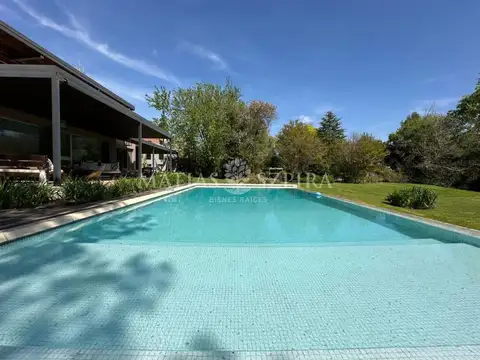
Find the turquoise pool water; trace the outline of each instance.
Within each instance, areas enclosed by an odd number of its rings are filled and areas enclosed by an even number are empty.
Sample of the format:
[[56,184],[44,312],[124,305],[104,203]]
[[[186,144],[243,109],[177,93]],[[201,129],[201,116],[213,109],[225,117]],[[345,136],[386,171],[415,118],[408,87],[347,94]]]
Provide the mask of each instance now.
[[386,244],[419,242],[424,244],[440,240],[427,230],[412,223],[402,224],[393,217],[359,208],[353,209],[323,198],[294,189],[251,189],[244,193],[245,189],[198,188],[150,204],[79,228],[63,234],[63,241],[106,243],[148,243],[223,244],[249,244],[282,245],[307,244],[311,246],[319,246],[331,244]]
[[223,189],[206,188],[187,191],[147,205],[120,211],[0,247],[0,354],[15,346],[66,348],[202,351],[218,354],[246,351],[388,348],[476,345],[480,343],[480,248],[458,242],[451,233],[389,215],[294,190],[254,189],[239,195]]

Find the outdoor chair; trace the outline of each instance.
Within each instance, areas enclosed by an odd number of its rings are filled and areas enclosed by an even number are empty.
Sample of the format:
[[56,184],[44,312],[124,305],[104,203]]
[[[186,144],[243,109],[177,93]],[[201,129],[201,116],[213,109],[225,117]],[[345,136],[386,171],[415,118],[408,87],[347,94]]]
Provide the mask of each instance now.
[[51,172],[47,166],[48,162],[48,157],[45,155],[28,155],[6,154],[0,154],[0,177],[5,178],[24,179],[32,179],[39,180],[43,182],[47,180]]

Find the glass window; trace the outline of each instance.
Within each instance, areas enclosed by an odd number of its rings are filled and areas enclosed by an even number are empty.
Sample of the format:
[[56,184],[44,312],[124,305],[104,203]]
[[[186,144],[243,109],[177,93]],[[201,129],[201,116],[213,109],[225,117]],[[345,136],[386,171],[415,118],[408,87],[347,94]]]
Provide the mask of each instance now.
[[77,163],[83,161],[101,161],[101,140],[95,138],[91,138],[74,135],[72,135],[72,156],[73,162]]
[[0,118],[0,153],[5,154],[39,154],[40,142],[40,131],[39,127],[29,124],[17,121],[14,121]]
[[61,133],[61,156],[64,157],[70,157],[70,134],[66,133],[62,128]]

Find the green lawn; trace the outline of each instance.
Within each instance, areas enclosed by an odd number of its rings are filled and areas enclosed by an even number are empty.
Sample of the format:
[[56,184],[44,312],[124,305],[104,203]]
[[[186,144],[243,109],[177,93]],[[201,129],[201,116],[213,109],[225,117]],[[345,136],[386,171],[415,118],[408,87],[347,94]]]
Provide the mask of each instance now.
[[307,190],[321,192],[336,197],[348,199],[391,210],[410,214],[480,230],[480,192],[476,192],[428,185],[421,185],[434,190],[439,194],[436,208],[427,210],[420,210],[395,207],[384,203],[385,196],[395,189],[399,189],[411,185],[407,184],[381,183],[367,184],[354,184],[334,183],[331,189],[324,185],[321,189],[312,184],[301,184],[301,187]]

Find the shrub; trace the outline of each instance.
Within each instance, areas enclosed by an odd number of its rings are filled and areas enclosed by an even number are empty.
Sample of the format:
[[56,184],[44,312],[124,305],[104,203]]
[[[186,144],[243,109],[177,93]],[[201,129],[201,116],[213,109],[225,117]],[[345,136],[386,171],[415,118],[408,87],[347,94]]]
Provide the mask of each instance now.
[[58,189],[55,189],[52,185],[29,182],[0,181],[0,208],[4,209],[13,208],[20,208],[35,207],[52,201],[58,198]]
[[411,188],[411,194],[410,207],[417,209],[427,209],[434,208],[435,206],[438,195],[434,190],[421,187],[415,186]]
[[383,181],[383,177],[379,174],[375,172],[368,172],[370,173],[366,173],[362,179],[359,181],[362,183],[378,183]]
[[382,177],[382,182],[398,183],[402,183],[407,182],[408,179],[406,177],[402,172],[394,170],[387,166],[385,166],[381,168],[376,172]]
[[401,207],[409,207],[410,201],[410,190],[408,189],[399,189],[401,190],[396,190],[386,196],[386,202],[390,204],[391,205]]
[[153,183],[155,188],[164,188],[172,186],[180,185],[189,183],[190,179],[188,175],[182,172],[166,172],[160,173],[155,175]]
[[394,206],[414,208],[415,209],[427,209],[434,208],[438,197],[438,194],[433,190],[421,187],[415,186],[414,187],[397,190],[389,194],[386,198],[386,202]]
[[112,198],[120,197],[130,195],[138,192],[139,187],[136,183],[141,179],[129,178],[120,178],[108,187]]
[[83,203],[110,199],[113,197],[108,185],[98,180],[79,179],[69,178],[62,185],[64,193],[65,200],[69,202],[78,203]]

